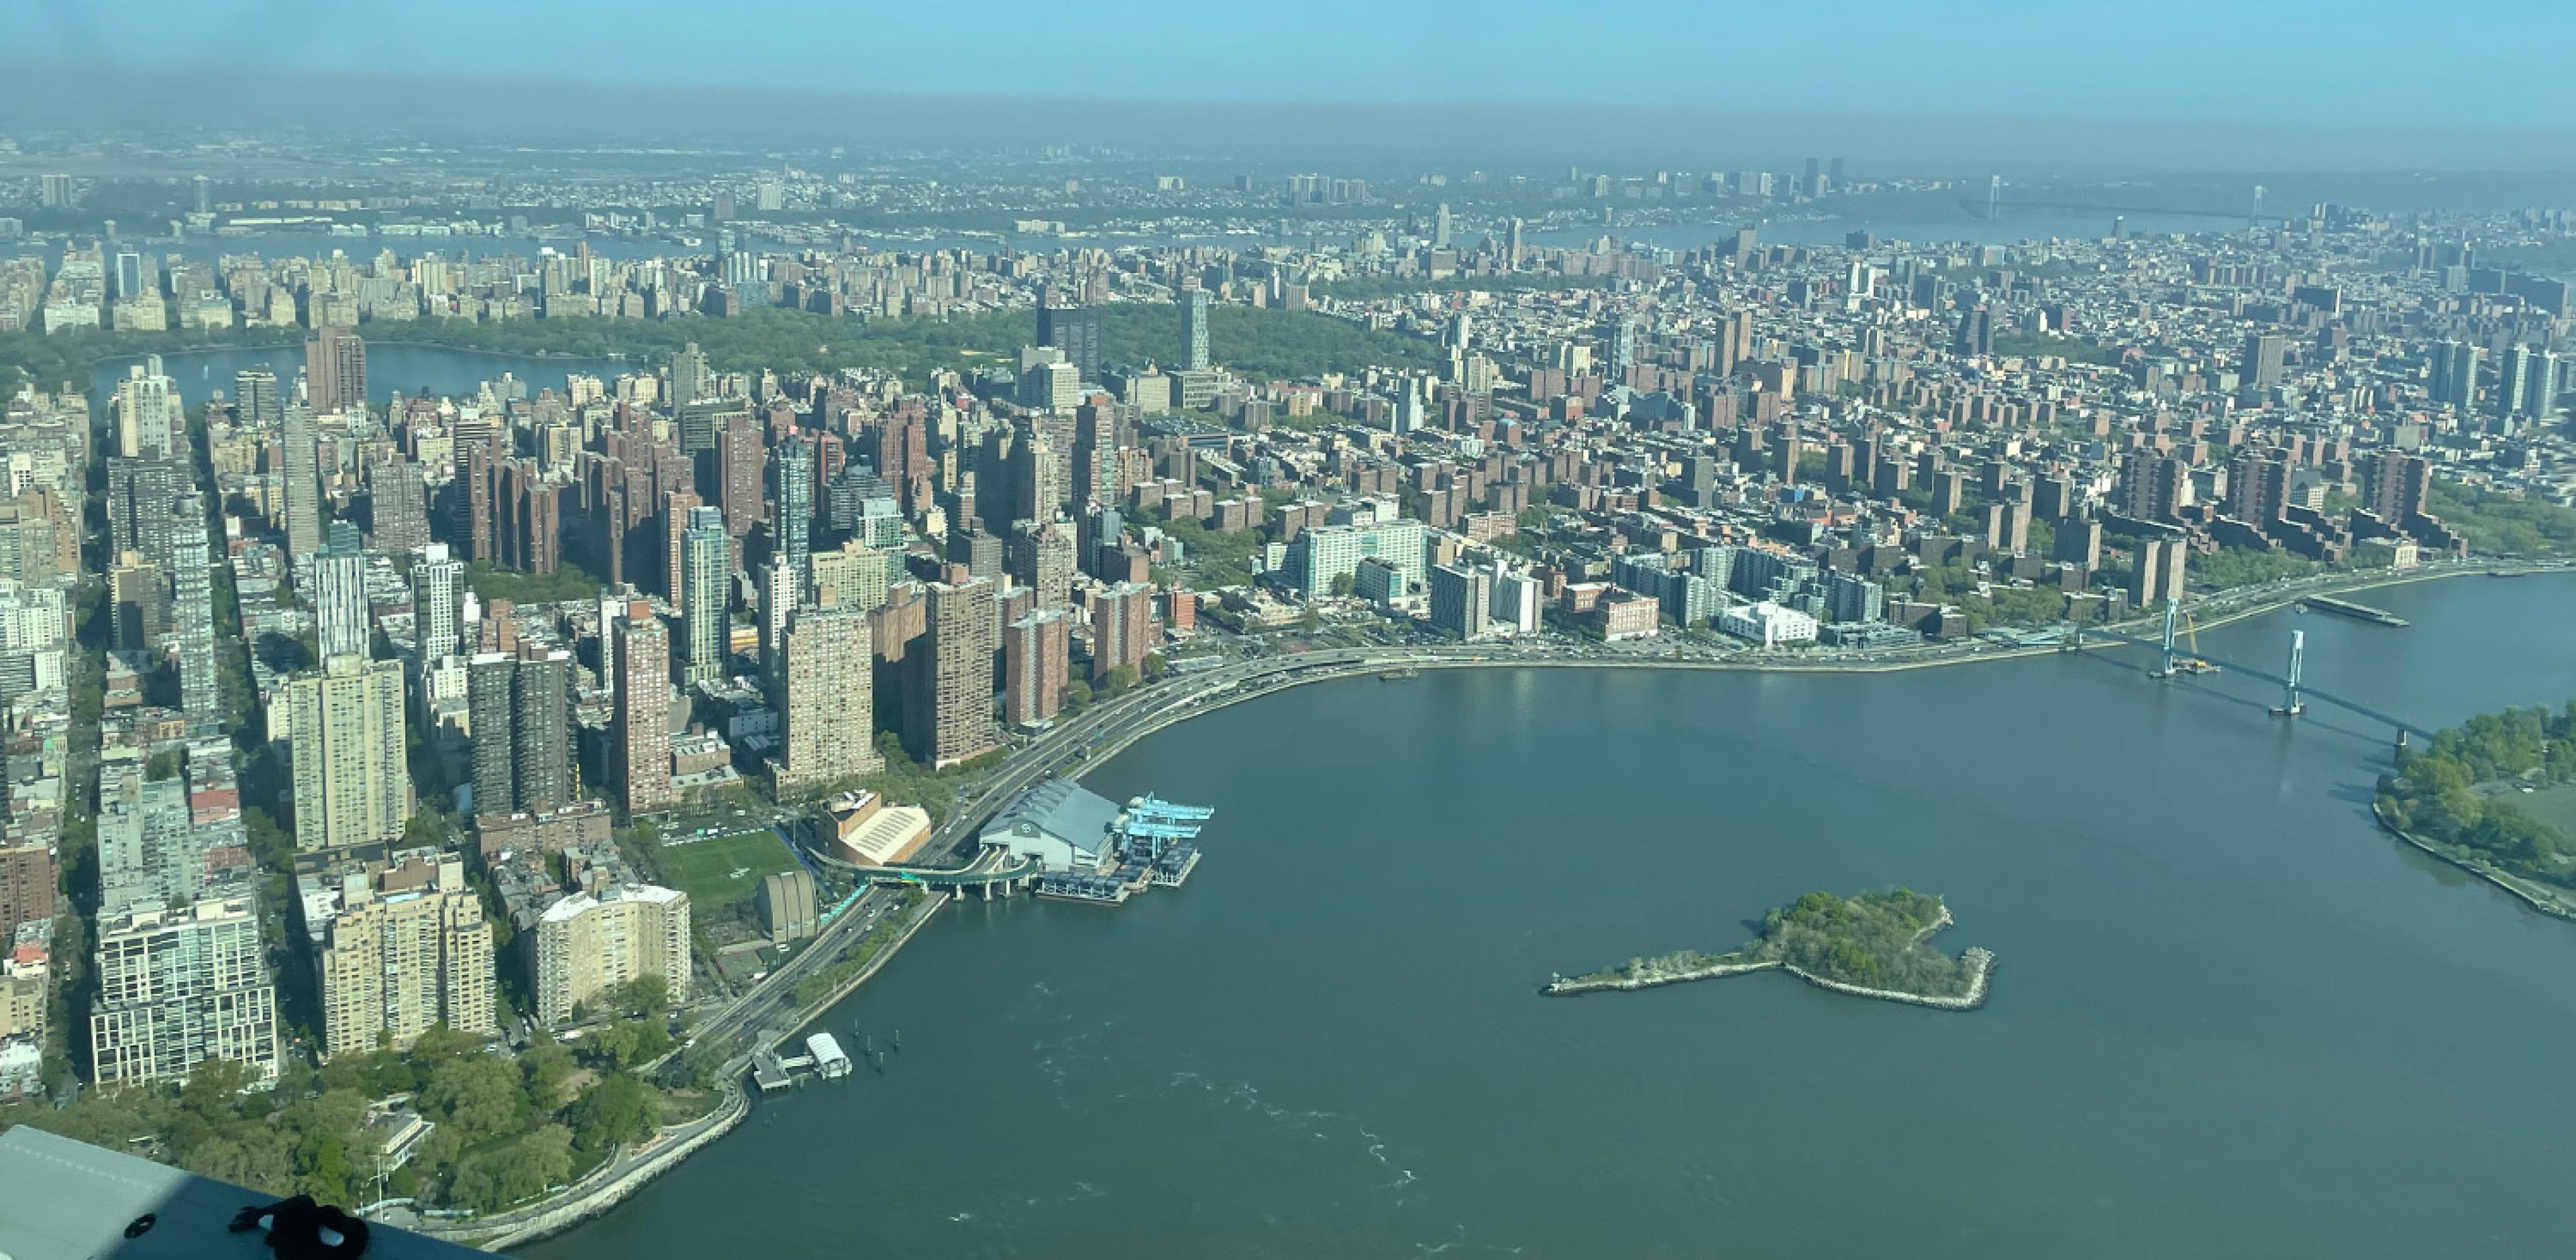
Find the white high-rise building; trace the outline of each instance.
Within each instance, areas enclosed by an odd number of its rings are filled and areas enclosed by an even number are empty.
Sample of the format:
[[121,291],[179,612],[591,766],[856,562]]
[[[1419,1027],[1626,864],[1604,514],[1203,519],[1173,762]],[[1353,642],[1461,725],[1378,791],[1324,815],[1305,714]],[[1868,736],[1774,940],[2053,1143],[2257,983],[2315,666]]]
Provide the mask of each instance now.
[[448,544],[434,543],[427,548],[425,559],[413,569],[413,621],[419,656],[424,664],[459,653],[462,641],[461,601],[464,565],[450,558]]
[[128,458],[165,457],[176,453],[176,434],[184,417],[183,405],[173,380],[164,373],[160,356],[154,355],[143,364],[130,366],[127,377],[119,382],[111,404],[120,455]]

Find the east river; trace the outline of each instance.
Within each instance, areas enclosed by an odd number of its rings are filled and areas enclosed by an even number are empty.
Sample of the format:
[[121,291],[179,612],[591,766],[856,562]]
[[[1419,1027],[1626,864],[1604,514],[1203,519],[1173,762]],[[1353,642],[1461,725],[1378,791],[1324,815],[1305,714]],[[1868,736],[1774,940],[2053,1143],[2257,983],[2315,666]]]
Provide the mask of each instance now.
[[[953,907],[823,1026],[904,1046],[874,1071],[763,1103],[744,1126],[603,1219],[523,1253],[535,1257],[1408,1257],[1431,1253],[1587,1257],[2521,1256],[2557,1252],[2576,1227],[2566,1176],[2576,1012],[2576,931],[2391,841],[2365,812],[2388,736],[2321,706],[2293,724],[2266,715],[2276,695],[2242,677],[2149,682],[2132,654],[1978,664],[1887,676],[1496,670],[1300,687],[1165,731],[1090,777],[1109,796],[1149,791],[1218,810],[1193,882],[1115,910],[1020,900]],[[2203,635],[2207,651],[2271,666],[2305,628],[2311,681],[2425,724],[2576,695],[2576,578],[2475,576],[2357,596],[2415,620],[2410,630],[2284,612]],[[1852,999],[1770,975],[1568,1000],[1535,995],[1551,972],[1745,939],[1763,910],[1815,887],[1843,892],[1896,884],[1947,895],[1960,920],[1941,943],[1999,952],[1992,1003],[1964,1016]]]

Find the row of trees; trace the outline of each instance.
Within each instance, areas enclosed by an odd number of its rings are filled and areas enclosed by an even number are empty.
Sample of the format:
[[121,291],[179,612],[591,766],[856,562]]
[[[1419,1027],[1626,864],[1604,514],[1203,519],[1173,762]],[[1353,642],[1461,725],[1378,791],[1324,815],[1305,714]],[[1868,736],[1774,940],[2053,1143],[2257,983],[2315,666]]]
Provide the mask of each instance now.
[[2576,700],[2560,710],[2516,709],[2478,716],[2440,733],[2424,751],[2401,754],[2398,772],[2379,781],[2379,808],[2396,826],[2416,836],[2467,848],[2508,873],[2557,886],[2576,887],[2576,839],[2560,827],[2526,813],[2510,794],[2480,788],[2509,783],[2532,785],[2567,783],[2576,775]]
[[[668,1047],[658,981],[613,996],[613,1004],[630,1013],[574,1046],[543,1039],[514,1059],[485,1049],[480,1038],[436,1026],[407,1050],[341,1055],[316,1071],[290,1056],[273,1090],[254,1089],[244,1064],[218,1059],[201,1064],[178,1087],[98,1089],[59,1111],[40,1102],[19,1105],[0,1120],[25,1123],[113,1149],[136,1149],[193,1172],[276,1194],[304,1193],[324,1203],[353,1207],[391,1196],[489,1212],[534,1196],[607,1158],[617,1146],[647,1137],[664,1119],[667,1098],[631,1070]],[[383,1166],[380,1136],[367,1128],[370,1101],[404,1098],[434,1127],[401,1169]]]

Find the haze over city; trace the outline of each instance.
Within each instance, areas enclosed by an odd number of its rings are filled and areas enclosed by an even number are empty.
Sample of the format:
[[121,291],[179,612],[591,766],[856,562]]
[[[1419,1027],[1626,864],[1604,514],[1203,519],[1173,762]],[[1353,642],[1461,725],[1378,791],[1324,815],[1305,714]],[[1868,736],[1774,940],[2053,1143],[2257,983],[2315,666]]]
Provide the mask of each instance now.
[[1051,5],[43,3],[22,7],[0,65],[0,1253],[4,1256],[242,1255],[1143,1257],[2545,1255],[2576,1228],[2560,1160],[2576,917],[2576,139],[2553,95],[2576,14],[2502,6],[1687,5]]

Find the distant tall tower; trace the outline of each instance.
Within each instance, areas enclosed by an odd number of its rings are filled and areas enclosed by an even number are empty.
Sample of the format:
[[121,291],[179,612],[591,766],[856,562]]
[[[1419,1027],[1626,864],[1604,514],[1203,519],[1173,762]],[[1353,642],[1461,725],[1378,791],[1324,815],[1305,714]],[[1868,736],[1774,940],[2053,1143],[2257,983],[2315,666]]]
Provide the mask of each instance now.
[[2532,405],[2530,399],[2537,356],[2529,345],[2515,344],[2497,360],[2497,380],[2492,405],[2495,428],[2502,432],[2512,432],[2517,419],[2527,415]]
[[1452,232],[1452,217],[1449,205],[1444,202],[1437,205],[1434,217],[1432,240],[1432,248],[1436,250],[1450,249]]
[[2000,193],[2004,183],[1999,175],[1990,176],[1989,191],[1986,216],[1989,221],[1995,220],[1999,215]]
[[1209,316],[1212,296],[1205,288],[1192,287],[1184,290],[1182,296],[1182,338],[1180,361],[1184,371],[1206,371],[1210,367]]

